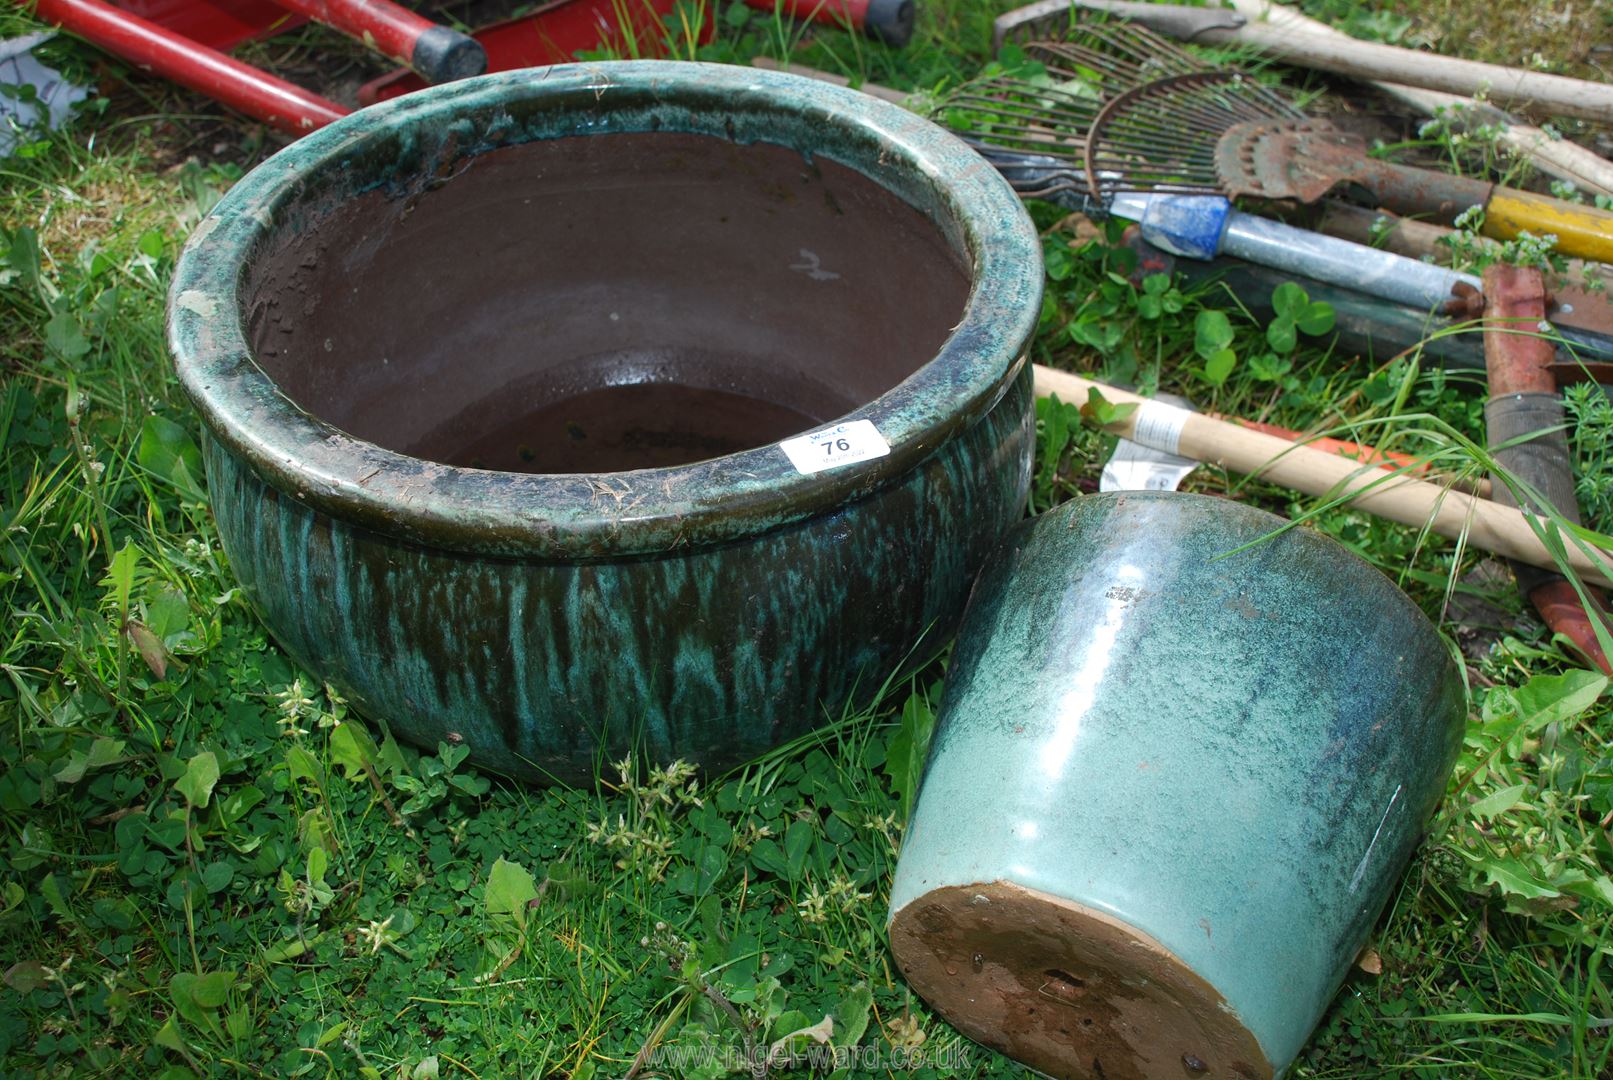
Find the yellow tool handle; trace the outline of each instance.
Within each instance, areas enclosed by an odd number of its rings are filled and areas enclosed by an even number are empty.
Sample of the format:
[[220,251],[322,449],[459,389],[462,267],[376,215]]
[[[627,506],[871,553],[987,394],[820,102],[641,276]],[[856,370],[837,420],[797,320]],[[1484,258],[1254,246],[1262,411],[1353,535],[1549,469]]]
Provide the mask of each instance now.
[[1613,263],[1613,213],[1521,190],[1497,187],[1486,205],[1485,234],[1503,240],[1514,239],[1524,230],[1537,237],[1552,233],[1558,237],[1557,251],[1562,255]]

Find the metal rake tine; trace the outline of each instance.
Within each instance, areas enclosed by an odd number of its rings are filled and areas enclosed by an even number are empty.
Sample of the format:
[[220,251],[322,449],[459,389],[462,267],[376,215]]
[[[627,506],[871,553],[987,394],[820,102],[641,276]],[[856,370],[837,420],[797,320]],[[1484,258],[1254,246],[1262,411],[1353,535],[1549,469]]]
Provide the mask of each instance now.
[[1052,77],[1070,81],[1080,80],[1091,83],[1100,93],[1112,88],[1122,89],[1131,83],[1135,76],[1134,69],[1123,61],[1098,53],[1091,53],[1059,44],[1047,45],[1033,42],[1026,46],[1027,57],[1043,65]]
[[1100,73],[1106,91],[1116,94],[1178,76],[1219,71],[1231,77],[1216,91],[1219,99],[1243,119],[1302,119],[1306,116],[1284,96],[1235,68],[1220,68],[1206,62],[1141,23],[1112,19],[1100,12],[1078,11],[1070,28],[1058,37],[1027,42],[1024,47],[1027,56],[1055,72],[1077,74],[1072,68],[1081,67]]
[[1219,192],[1222,188],[1213,153],[1224,131],[1243,120],[1287,118],[1304,114],[1241,73],[1213,69],[1157,80],[1109,99],[1089,128],[1085,146],[1089,184],[1096,193],[1123,189]]
[[[1042,194],[1053,182],[1045,178],[1075,169],[1085,177],[1084,194],[1093,197],[1128,189],[1200,193],[1220,190],[1213,154],[1221,132],[1241,120],[1298,114],[1285,100],[1238,73],[1220,71],[1135,22],[1081,22],[1059,40],[1027,42],[1024,55],[1044,68],[1049,82],[998,77],[974,83],[947,103],[973,116],[970,122],[972,140],[1013,154],[1032,155],[1046,163],[1040,172],[1025,172],[1017,186],[1025,194]],[[1071,190],[1065,178],[1057,190]]]
[[1033,42],[1025,48],[1027,57],[1043,65],[1051,78],[1085,83],[1105,97],[1113,96],[1154,78],[1146,68],[1106,54],[1060,43],[1045,45]]
[[1104,104],[1098,96],[1086,97],[1052,86],[1042,86],[1004,78],[998,78],[975,84],[948,99],[946,107],[978,112],[1015,114],[1023,123],[1034,123],[1042,126],[1059,125],[1067,128],[1077,137],[1093,122]]
[[1012,139],[1043,143],[1068,144],[1073,152],[1079,153],[1084,141],[1083,136],[1090,118],[1087,114],[1062,114],[1056,110],[1041,109],[1019,103],[986,100],[962,103],[975,115],[989,121],[988,125],[971,124],[969,130],[980,137],[990,140]]
[[1139,23],[1108,19],[1082,18],[1065,34],[1053,40],[1089,53],[1102,53],[1117,58],[1143,74],[1143,82],[1167,75],[1203,70],[1208,67],[1202,60],[1173,42]]

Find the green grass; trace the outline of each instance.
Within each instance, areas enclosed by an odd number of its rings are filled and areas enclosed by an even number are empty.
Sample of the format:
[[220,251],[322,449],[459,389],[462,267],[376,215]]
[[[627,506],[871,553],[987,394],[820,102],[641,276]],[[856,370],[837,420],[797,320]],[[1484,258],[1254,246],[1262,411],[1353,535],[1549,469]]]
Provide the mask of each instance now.
[[[237,171],[171,160],[172,127],[146,107],[202,108],[148,82],[141,93],[0,165],[0,360],[6,375],[0,403],[0,760],[0,970],[0,1072],[8,1076],[537,1076],[710,1075],[652,1061],[658,1049],[778,1047],[775,1072],[827,1015],[838,1040],[885,1051],[922,1044],[937,1064],[919,1075],[1016,1076],[1021,1069],[956,1036],[893,973],[883,930],[886,890],[941,688],[940,668],[733,775],[699,780],[630,763],[587,791],[526,789],[475,774],[454,747],[399,748],[276,649],[233,581],[201,487],[197,425],[173,385],[160,332],[166,280],[180,242]],[[1495,639],[1469,658],[1473,720],[1449,798],[1363,957],[1295,1069],[1299,1076],[1607,1076],[1613,1006],[1604,969],[1612,910],[1613,732],[1599,679],[1579,672],[1502,585],[1465,581],[1476,553],[1336,507],[1310,521],[1388,571],[1437,620],[1479,599],[1497,608]],[[1040,205],[1050,282],[1036,359],[1189,394],[1202,406],[1313,430],[1369,420],[1411,452],[1448,452],[1460,435],[1483,442],[1475,389],[1401,357],[1374,364],[1337,354],[1320,333],[1283,348],[1221,291],[1130,285],[1124,257]],[[931,5],[922,37],[902,53],[725,8],[723,37],[697,54],[736,61],[760,51],[895,86],[934,91],[985,62],[991,11],[959,0]],[[1041,404],[1035,506],[1041,510],[1089,488],[1108,446],[1068,405]],[[1317,504],[1206,467],[1188,485],[1299,516]],[[1606,411],[1582,405],[1580,468],[1588,498],[1606,500]]]

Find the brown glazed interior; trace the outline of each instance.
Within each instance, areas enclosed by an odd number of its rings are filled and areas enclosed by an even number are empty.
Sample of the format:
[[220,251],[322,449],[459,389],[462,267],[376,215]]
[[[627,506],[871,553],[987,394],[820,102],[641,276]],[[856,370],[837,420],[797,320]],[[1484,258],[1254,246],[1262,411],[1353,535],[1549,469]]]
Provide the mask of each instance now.
[[932,221],[848,167],[769,144],[740,145],[704,135],[646,132],[573,137],[505,147],[460,162],[430,190],[404,199],[372,191],[296,228],[281,228],[256,260],[241,295],[250,344],[262,368],[299,407],[356,437],[401,453],[450,465],[535,473],[608,472],[683,464],[761,446],[843,415],[888,391],[931,359],[962,317],[970,282],[962,258]]

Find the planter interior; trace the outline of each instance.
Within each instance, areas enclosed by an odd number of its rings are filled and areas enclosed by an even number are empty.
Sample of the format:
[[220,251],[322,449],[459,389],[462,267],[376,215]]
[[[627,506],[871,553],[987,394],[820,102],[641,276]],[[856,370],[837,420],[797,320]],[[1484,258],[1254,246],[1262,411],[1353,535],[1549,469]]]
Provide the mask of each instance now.
[[961,254],[934,223],[890,192],[847,167],[778,146],[666,131],[577,136],[507,146],[457,161],[439,186],[402,199],[381,188],[341,202],[300,228],[276,231],[255,260],[239,302],[257,363],[294,403],[333,426],[388,450],[446,465],[526,473],[597,473],[676,466],[763,446],[842,416],[885,393],[934,357],[963,313],[970,285]]

